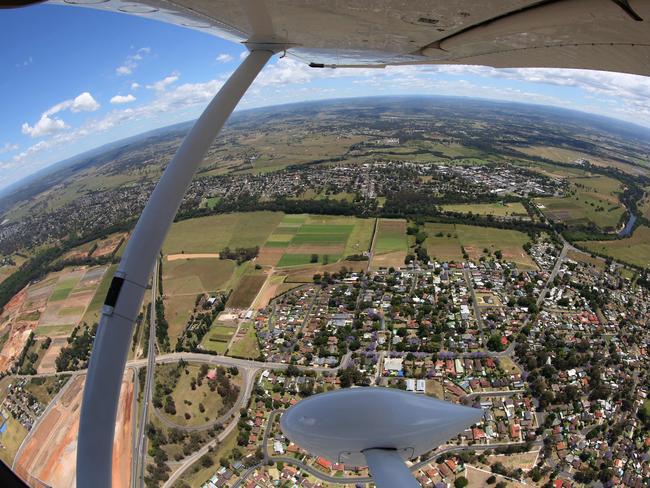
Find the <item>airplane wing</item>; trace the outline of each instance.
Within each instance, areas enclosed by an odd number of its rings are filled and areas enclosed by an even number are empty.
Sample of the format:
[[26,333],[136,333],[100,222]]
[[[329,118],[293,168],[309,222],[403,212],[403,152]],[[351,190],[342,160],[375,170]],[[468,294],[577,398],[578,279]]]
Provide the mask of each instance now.
[[[289,46],[288,54],[316,67],[352,67],[421,64],[469,64],[499,67],[547,67],[592,69],[650,75],[650,0],[465,0],[443,1],[421,0],[356,0],[346,1],[320,0],[260,0],[266,8],[259,9],[263,14],[250,20],[238,0],[50,0],[50,4],[84,6],[164,21],[242,43],[269,42]],[[16,4],[31,0],[14,0]]]

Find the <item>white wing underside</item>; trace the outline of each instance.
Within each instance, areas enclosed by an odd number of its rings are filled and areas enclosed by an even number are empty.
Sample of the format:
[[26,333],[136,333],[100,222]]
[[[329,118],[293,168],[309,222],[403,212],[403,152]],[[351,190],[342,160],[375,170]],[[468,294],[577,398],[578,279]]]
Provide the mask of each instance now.
[[234,0],[141,0],[125,2],[118,0],[52,0],[51,4],[78,5],[154,19],[182,26],[241,43],[274,43],[289,46],[288,55],[318,66],[352,67],[361,65],[448,64],[484,65],[496,67],[548,67],[594,69],[650,75],[650,0],[360,0],[273,0],[252,2],[256,14],[249,23],[241,2]]

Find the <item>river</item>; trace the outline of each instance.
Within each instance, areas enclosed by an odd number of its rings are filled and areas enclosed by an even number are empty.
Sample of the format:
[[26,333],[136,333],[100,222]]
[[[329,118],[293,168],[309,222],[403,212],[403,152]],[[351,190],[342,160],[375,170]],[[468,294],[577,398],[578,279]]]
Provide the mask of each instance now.
[[637,215],[631,214],[623,230],[619,232],[618,237],[627,237],[631,234],[634,227],[634,225],[637,219]]

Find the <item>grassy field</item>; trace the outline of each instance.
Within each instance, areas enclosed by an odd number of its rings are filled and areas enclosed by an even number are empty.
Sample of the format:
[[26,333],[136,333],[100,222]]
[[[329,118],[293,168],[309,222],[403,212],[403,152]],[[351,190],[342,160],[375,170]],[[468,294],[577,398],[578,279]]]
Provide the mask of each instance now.
[[452,261],[459,262],[463,260],[461,249],[461,245],[454,224],[436,223],[425,223],[425,231],[427,235],[425,243],[429,256],[433,259],[440,261]]
[[101,310],[107,294],[110,283],[117,268],[117,264],[112,264],[105,273],[84,315],[82,320],[88,324],[92,324],[98,321]]
[[436,223],[425,223],[425,230],[427,237],[425,243],[428,252],[431,257],[441,261],[463,261],[461,245],[472,260],[476,260],[485,255],[485,249],[492,253],[499,249],[502,253],[504,260],[514,262],[522,269],[538,269],[530,256],[524,251],[523,246],[529,239],[528,235],[518,231],[477,226]]
[[240,326],[239,332],[237,337],[233,342],[228,351],[228,355],[248,359],[257,359],[260,354],[257,338],[254,326],[252,323],[245,323]]
[[644,197],[640,201],[638,204],[638,208],[643,216],[646,218],[650,218],[650,187],[645,187],[644,189],[646,193]]
[[571,163],[579,159],[586,159],[592,164],[603,167],[613,167],[634,175],[647,174],[647,169],[636,166],[604,157],[597,156],[583,152],[565,148],[561,148],[549,146],[532,146],[528,147],[511,147],[517,151],[529,155],[538,156],[562,163]]
[[267,276],[268,275],[259,273],[246,275],[242,278],[235,289],[230,296],[227,305],[229,307],[245,309],[251,306],[253,301],[257,295],[266,280]]
[[[194,390],[190,387],[192,378],[196,379],[200,369],[199,365],[189,363],[181,373],[179,380],[171,395],[174,401],[176,412],[175,416],[160,412],[176,423],[182,425],[200,425],[216,418],[223,405],[221,396],[215,392],[210,391],[207,380],[203,380],[201,385],[197,384]],[[200,412],[199,404],[203,404],[204,408],[204,412]],[[189,414],[190,418],[186,418],[185,413]],[[156,370],[156,376],[158,376],[158,367]],[[165,373],[164,369],[159,372]]]
[[513,202],[511,203],[496,203],[474,204],[463,204],[443,205],[442,207],[445,212],[469,213],[483,215],[492,215],[498,217],[517,217],[528,218],[529,216],[524,206],[519,202]]
[[585,241],[576,243],[582,247],[611,257],[617,260],[642,267],[646,268],[650,268],[650,228],[643,226],[639,226],[630,238],[606,241]]
[[355,221],[355,225],[348,239],[344,252],[345,257],[355,254],[361,254],[370,250],[372,235],[375,223],[375,219],[361,219],[357,218]]
[[66,299],[79,280],[78,278],[72,278],[70,279],[60,280],[55,287],[53,292],[50,297],[50,301],[60,301]]
[[472,259],[478,260],[484,253],[484,249],[488,249],[491,252],[501,250],[504,260],[514,262],[522,269],[537,269],[537,267],[532,259],[523,249],[523,245],[529,241],[529,235],[514,230],[464,225],[456,225],[455,227],[461,244]]
[[225,288],[234,272],[236,264],[232,261],[215,258],[195,258],[191,259],[182,259],[171,261],[164,261],[163,266],[163,277],[164,293],[169,294],[195,294],[203,292],[217,291]]
[[[14,419],[7,411],[8,417],[6,420],[6,431],[0,435],[0,459],[5,462],[8,466],[12,466],[13,459],[28,432],[20,423],[18,420]],[[5,420],[0,417],[0,424]]]
[[408,243],[406,233],[406,220],[402,219],[380,219],[378,222],[373,251],[373,256],[371,265],[375,268],[382,267],[396,267],[403,266],[405,257],[408,250]]
[[163,254],[192,253],[212,253],[221,251],[224,247],[228,246],[232,248],[241,247],[262,246],[281,220],[283,214],[276,212],[251,212],[249,213],[238,213],[210,216],[186,220],[174,223],[171,228],[163,245]]
[[75,327],[75,324],[68,324],[66,325],[42,326],[37,327],[34,332],[36,337],[51,337],[69,335]]
[[231,326],[225,325],[222,323],[217,322],[208,330],[201,343],[201,348],[221,354],[225,354],[229,342],[232,336],[234,335],[236,328]]
[[47,405],[50,403],[56,394],[68,380],[70,376],[68,375],[55,375],[57,376],[40,377],[32,378],[25,387],[25,389],[35,396],[40,403]]
[[15,255],[11,256],[15,263],[15,265],[10,265],[0,266],[0,283],[3,281],[19,268],[26,260],[26,259],[21,256]]
[[169,326],[168,334],[170,339],[170,344],[174,345],[177,339],[183,331],[194,308],[196,297],[195,293],[194,294],[178,295],[165,296],[164,302],[165,308],[165,316],[168,322]]
[[596,267],[601,270],[604,270],[606,266],[604,261],[602,259],[594,258],[589,254],[578,251],[569,250],[567,253],[567,258],[571,259],[578,262],[582,262]]
[[604,231],[612,231],[616,229],[624,212],[624,208],[620,203],[617,195],[622,189],[620,182],[612,178],[601,176],[577,176],[566,179],[571,183],[571,188],[575,193],[566,197],[552,197],[536,199],[537,203],[542,205],[541,209],[549,219],[565,223],[569,225],[581,225],[592,222]]
[[406,221],[402,219],[380,219],[378,224],[377,235],[374,248],[374,252],[378,254],[398,251],[402,251],[406,252],[408,248],[406,237]]

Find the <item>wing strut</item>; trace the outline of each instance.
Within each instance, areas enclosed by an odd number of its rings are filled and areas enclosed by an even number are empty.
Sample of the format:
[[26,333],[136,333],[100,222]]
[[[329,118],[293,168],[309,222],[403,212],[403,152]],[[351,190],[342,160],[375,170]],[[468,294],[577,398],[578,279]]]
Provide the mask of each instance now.
[[136,225],[110,287],[100,320],[87,374],[80,417],[77,451],[77,487],[112,488],[112,451],[117,408],[121,384],[135,320],[138,314],[149,276],[166,234],[180,205],[182,198],[206,152],[241,98],[276,50],[262,46],[259,50],[253,48],[248,56],[218,92],[187,135],[156,186]]
[[420,485],[414,477],[397,450],[383,449],[369,449],[363,452],[374,482],[378,488],[389,488],[393,487],[412,488],[420,488]]

